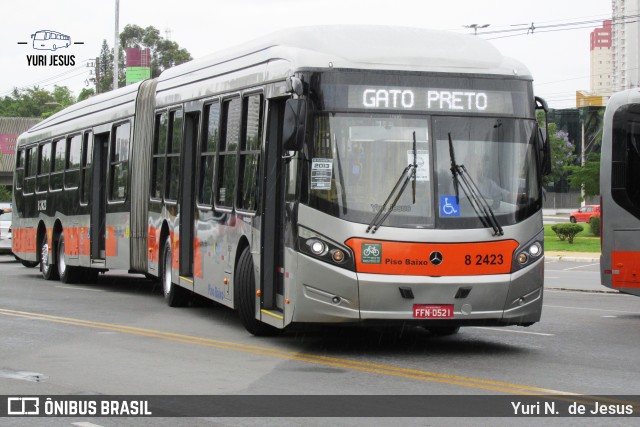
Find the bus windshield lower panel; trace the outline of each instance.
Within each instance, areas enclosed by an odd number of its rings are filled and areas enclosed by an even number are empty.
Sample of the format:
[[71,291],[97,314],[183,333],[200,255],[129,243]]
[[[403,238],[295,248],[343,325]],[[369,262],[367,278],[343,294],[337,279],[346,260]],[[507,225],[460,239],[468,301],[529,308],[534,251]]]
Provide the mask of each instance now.
[[[339,113],[319,113],[314,120],[314,137],[310,149],[311,158],[305,171],[308,184],[309,206],[349,221],[368,225],[381,208],[408,164],[415,162],[417,166],[415,176],[403,192],[382,226],[410,228],[438,228],[451,229],[484,227],[463,190],[455,185],[451,170],[451,159],[448,137],[451,133],[456,163],[464,166],[491,208],[501,226],[512,225],[534,214],[541,206],[539,179],[536,166],[535,137],[536,121],[508,118],[487,118],[377,114]],[[415,132],[416,149],[413,140]]]

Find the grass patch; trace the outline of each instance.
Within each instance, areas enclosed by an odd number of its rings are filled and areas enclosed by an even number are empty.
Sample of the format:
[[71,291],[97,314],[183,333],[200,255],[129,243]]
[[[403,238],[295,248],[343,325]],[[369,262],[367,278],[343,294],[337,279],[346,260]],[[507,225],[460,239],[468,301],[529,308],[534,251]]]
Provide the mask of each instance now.
[[590,252],[599,253],[601,249],[600,246],[600,237],[592,234],[588,223],[580,223],[584,228],[584,230],[576,235],[573,244],[569,244],[568,241],[560,241],[553,230],[551,228],[553,224],[544,224],[544,241],[545,251],[557,251],[580,252]]

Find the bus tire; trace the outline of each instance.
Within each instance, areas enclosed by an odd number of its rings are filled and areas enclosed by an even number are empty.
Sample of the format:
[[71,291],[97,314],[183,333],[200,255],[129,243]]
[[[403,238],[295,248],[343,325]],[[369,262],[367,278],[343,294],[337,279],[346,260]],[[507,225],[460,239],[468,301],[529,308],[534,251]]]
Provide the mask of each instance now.
[[62,232],[59,237],[57,248],[57,261],[56,263],[59,277],[61,282],[66,283],[73,283],[77,282],[78,276],[78,267],[67,266],[65,259],[65,246],[64,235]]
[[234,286],[237,291],[237,307],[240,319],[243,325],[247,331],[256,336],[270,336],[278,334],[280,330],[267,324],[262,322],[255,317],[255,303],[256,293],[255,278],[252,257],[249,249],[247,246],[243,251],[239,259],[234,280]]
[[55,264],[53,260],[55,256],[55,252],[53,249],[51,257],[49,254],[49,245],[47,236],[43,235],[41,240],[40,249],[40,270],[44,279],[47,280],[58,280],[58,271]]
[[183,306],[189,301],[190,294],[187,290],[173,283],[171,277],[172,255],[172,251],[170,238],[167,238],[165,242],[164,249],[162,255],[161,272],[160,276],[163,287],[163,291],[165,300],[170,307],[178,307]]
[[32,261],[20,260],[21,264],[25,267],[29,268],[33,268],[35,267],[40,263],[37,261]]
[[458,333],[461,327],[457,326],[453,326],[435,327],[426,327],[425,325],[425,329],[427,329],[432,335],[439,336],[445,336],[454,335]]

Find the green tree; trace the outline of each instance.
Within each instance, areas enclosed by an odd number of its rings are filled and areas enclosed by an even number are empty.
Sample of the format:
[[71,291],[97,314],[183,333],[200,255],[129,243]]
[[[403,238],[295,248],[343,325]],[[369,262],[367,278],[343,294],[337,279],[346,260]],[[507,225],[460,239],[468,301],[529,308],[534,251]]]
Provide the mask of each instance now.
[[64,86],[54,86],[53,93],[36,86],[32,88],[22,89],[15,88],[10,96],[5,96],[0,102],[0,116],[11,117],[32,117],[45,118],[66,107],[74,103],[75,99],[69,89]]
[[77,103],[78,102],[85,100],[89,98],[95,94],[95,90],[92,88],[83,88],[79,95],[77,99]]
[[571,173],[568,178],[568,181],[571,188],[580,189],[584,187],[585,196],[596,196],[600,194],[600,153],[589,153],[587,160],[583,166],[567,166],[566,170]]
[[[173,41],[164,39],[157,28],[150,26],[143,28],[136,25],[127,25],[120,34],[119,65],[119,87],[125,86],[125,48],[149,48],[151,52],[151,77],[156,78],[164,70],[188,61],[192,59],[190,53]],[[113,82],[113,49],[110,49],[106,40],[104,39],[99,58],[98,71],[99,75],[96,84],[98,94],[112,90]]]
[[2,185],[1,187],[0,185],[0,202],[11,202],[12,198],[12,194],[11,191],[8,186],[6,186]]
[[[113,90],[113,49],[109,48],[108,42],[104,39],[98,59],[97,70],[96,93],[104,93]],[[125,85],[124,63],[122,53],[119,57],[119,74],[118,78],[119,88]]]
[[149,48],[151,51],[151,73],[152,77],[157,77],[164,70],[191,60],[192,58],[189,52],[185,49],[180,47],[176,42],[165,39],[160,35],[160,31],[156,28],[152,26],[142,28],[136,25],[126,25],[120,36],[120,43],[123,49],[128,48]]
[[574,145],[568,138],[568,132],[561,130],[557,130],[557,127],[555,123],[549,123],[549,135],[551,150],[551,173],[545,177],[543,183],[547,185],[553,182],[558,182],[566,175],[566,168],[570,165],[572,165],[576,157],[574,153]]

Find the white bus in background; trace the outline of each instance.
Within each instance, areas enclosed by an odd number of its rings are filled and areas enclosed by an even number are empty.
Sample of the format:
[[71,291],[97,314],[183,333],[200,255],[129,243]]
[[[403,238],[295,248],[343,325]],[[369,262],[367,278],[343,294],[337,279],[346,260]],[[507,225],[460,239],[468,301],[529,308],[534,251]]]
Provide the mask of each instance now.
[[614,94],[609,100],[605,112],[600,166],[601,222],[601,283],[605,286],[626,293],[640,296],[640,89],[636,88]]

